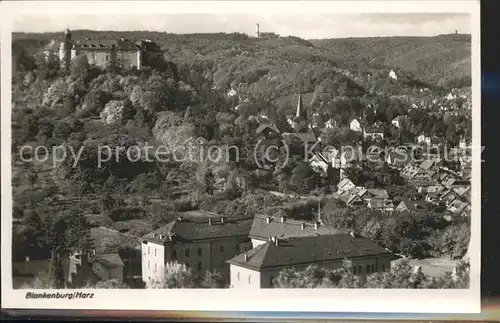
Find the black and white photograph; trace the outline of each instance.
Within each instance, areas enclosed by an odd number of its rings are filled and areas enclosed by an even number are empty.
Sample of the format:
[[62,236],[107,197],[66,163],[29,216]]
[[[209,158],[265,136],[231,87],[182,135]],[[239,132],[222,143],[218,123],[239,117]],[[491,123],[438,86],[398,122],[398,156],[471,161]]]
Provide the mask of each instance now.
[[[136,303],[168,290],[171,299],[206,298],[214,304],[221,294],[234,303],[248,299],[273,301],[274,290],[299,298],[321,297],[326,305],[350,290],[393,297],[427,289],[427,296],[447,291],[462,295],[453,308],[457,311],[479,303],[479,254],[480,182],[479,93],[478,4],[474,1],[435,1],[435,8],[424,1],[373,1],[330,2],[314,4],[306,2],[186,2],[175,9],[168,1],[162,3],[102,1],[102,11],[87,2],[42,1],[38,3],[2,4],[2,11],[17,12],[2,24],[2,291],[28,307],[36,303],[69,306],[82,301],[118,309],[121,296],[134,295]],[[439,311],[440,296],[435,297],[432,311]],[[406,310],[420,301],[407,299]],[[442,309],[452,313],[448,299]]]

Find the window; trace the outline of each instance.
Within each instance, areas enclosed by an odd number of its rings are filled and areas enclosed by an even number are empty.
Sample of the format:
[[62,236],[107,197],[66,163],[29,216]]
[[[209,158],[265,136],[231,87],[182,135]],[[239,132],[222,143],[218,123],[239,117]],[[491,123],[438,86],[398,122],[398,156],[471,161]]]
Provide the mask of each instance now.
[[150,269],[150,261],[148,261],[148,269]]
[[157,263],[155,263],[155,272],[157,269]]
[[220,247],[220,251],[221,253],[224,252],[224,247],[222,244]]
[[157,254],[157,250],[155,247],[154,251],[154,255],[156,258]]
[[172,254],[172,258],[175,259],[177,258],[177,251],[174,249],[173,248]]
[[107,60],[105,61],[109,61],[109,55],[106,55],[105,59]]
[[248,278],[248,282],[250,285],[251,281],[251,275],[249,275]]
[[202,254],[202,249],[200,248],[199,247],[197,252],[198,256],[201,256]]
[[353,268],[353,274],[357,274],[357,270],[358,268],[359,267],[355,266]]
[[185,256],[188,257],[190,256],[190,251],[188,247],[185,251]]
[[270,278],[270,283],[269,281],[270,286],[273,286],[273,282],[274,278],[272,275]]
[[237,276],[238,281],[240,281],[240,271],[239,273],[238,271]]
[[197,266],[198,271],[201,271],[202,269],[202,264],[200,260],[198,263],[198,268]]
[[373,263],[371,266],[371,273],[374,273],[375,271],[375,266]]
[[150,253],[150,247],[148,245],[148,256]]
[[370,265],[367,265],[366,268],[366,273],[369,274],[370,274]]
[[362,272],[362,267],[360,264],[358,267],[358,273],[361,274]]

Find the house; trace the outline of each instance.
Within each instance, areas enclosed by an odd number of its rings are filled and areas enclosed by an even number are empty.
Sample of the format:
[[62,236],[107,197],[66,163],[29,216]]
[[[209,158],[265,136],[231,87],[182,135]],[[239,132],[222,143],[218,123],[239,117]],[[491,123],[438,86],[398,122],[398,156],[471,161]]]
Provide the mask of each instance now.
[[337,188],[338,188],[337,192],[338,194],[342,194],[349,191],[356,186],[354,184],[351,180],[347,179],[349,178],[344,178],[338,183]]
[[394,211],[394,206],[393,202],[389,199],[369,199],[367,207],[373,210],[377,210],[381,211],[390,212]]
[[438,193],[436,192],[428,192],[426,195],[425,200],[430,203],[435,204],[439,203],[441,199],[440,198]]
[[426,212],[428,209],[427,203],[423,201],[417,200],[411,200],[407,198],[404,198],[398,205],[395,209],[396,212]]
[[318,216],[313,223],[309,222],[290,219],[283,217],[271,216],[259,214],[255,215],[248,235],[251,240],[252,248],[254,248],[269,241],[274,236],[283,238],[312,236],[321,235],[327,235],[338,234],[342,232],[334,227],[323,225],[320,213],[318,211]]
[[314,171],[318,173],[326,173],[328,169],[331,165],[328,161],[327,158],[320,153],[316,153],[315,155],[308,159],[309,164]]
[[360,121],[357,119],[352,119],[349,124],[349,128],[353,131],[360,132],[362,132],[362,127]]
[[397,80],[398,79],[396,73],[392,70],[391,70],[388,75],[389,78],[395,80]]
[[326,129],[327,128],[332,128],[336,127],[336,123],[334,119],[331,118],[327,120],[324,125]]
[[463,202],[459,200],[455,200],[446,208],[454,215],[460,215],[464,212],[468,205],[468,203]]
[[363,205],[363,201],[358,194],[348,192],[338,196],[338,199],[344,202],[347,206],[352,207],[359,206]]
[[409,164],[411,161],[411,157],[410,153],[406,152],[398,151],[392,151],[387,154],[386,161],[386,163],[391,166],[398,168],[402,168]]
[[103,254],[95,255],[92,264],[93,272],[102,280],[109,280],[113,279],[122,282],[124,275],[124,263],[118,253],[112,253],[108,254]]
[[391,124],[395,126],[395,127],[399,129],[404,121],[408,119],[407,118],[406,116],[396,116],[391,122]]
[[363,194],[369,199],[388,199],[389,197],[387,190],[383,189],[366,189],[367,194]]
[[257,127],[256,132],[258,135],[262,135],[267,138],[274,137],[280,134],[280,132],[278,128],[273,124],[266,123],[262,123],[264,124],[261,124]]
[[371,127],[363,129],[363,136],[365,139],[368,138],[374,140],[378,138],[383,139],[384,137],[384,130],[380,128]]
[[202,274],[206,271],[216,270],[224,275],[228,274],[229,269],[225,262],[227,260],[251,246],[248,235],[252,222],[252,218],[233,218],[229,219],[210,212],[199,211],[181,212],[179,218],[149,233],[142,237],[142,278],[146,283],[153,279],[157,279],[162,274],[166,263],[172,261],[176,261],[186,264],[196,274]]
[[424,134],[420,134],[417,138],[417,142],[421,144],[424,144],[431,145],[431,137],[427,136]]
[[292,267],[298,270],[303,270],[313,264],[320,264],[324,267],[334,270],[342,267],[344,260],[348,259],[352,261],[354,273],[361,275],[384,271],[390,268],[391,253],[367,238],[347,233],[338,233],[340,234],[282,238],[274,235],[271,240],[259,245],[252,249],[229,260],[230,268],[230,287],[244,289],[272,288],[275,279],[283,269]]
[[343,168],[347,168],[352,166],[359,162],[365,160],[365,156],[363,156],[363,153],[360,146],[359,150],[352,147],[344,147],[342,148],[347,148],[342,150],[340,158],[340,167]]

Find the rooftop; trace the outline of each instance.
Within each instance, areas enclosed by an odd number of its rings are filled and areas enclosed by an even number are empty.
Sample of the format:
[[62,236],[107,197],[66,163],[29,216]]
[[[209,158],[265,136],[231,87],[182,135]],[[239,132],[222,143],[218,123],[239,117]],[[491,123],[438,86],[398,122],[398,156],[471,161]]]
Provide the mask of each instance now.
[[179,213],[179,218],[143,236],[142,239],[153,242],[160,243],[171,243],[175,241],[191,241],[233,237],[248,236],[252,222],[252,218],[228,218],[209,212],[199,210],[187,212]]
[[256,270],[268,268],[309,264],[332,260],[337,260],[367,256],[381,255],[390,253],[380,246],[365,237],[357,236],[352,236],[348,233],[342,233],[344,234],[297,237],[283,239],[277,238],[278,246],[274,241],[269,241],[250,250],[245,254],[241,254],[229,260],[228,263]]
[[118,253],[111,253],[109,254],[99,254],[94,256],[94,261],[99,263],[103,265],[104,267],[109,269],[119,267],[124,267],[124,264],[121,258]]
[[[252,223],[249,236],[256,239],[267,240],[272,237],[275,236],[279,238],[296,237],[323,235],[330,235],[343,234],[344,232],[329,226],[319,225],[316,229],[314,224],[296,220],[284,218],[282,223],[280,217],[270,217],[263,215],[256,215]],[[269,217],[269,224],[267,221]]]

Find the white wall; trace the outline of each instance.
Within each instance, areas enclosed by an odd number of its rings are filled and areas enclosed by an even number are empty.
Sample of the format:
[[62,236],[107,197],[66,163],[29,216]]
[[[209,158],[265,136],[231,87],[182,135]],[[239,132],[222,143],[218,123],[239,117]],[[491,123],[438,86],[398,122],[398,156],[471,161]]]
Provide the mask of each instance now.
[[250,269],[238,266],[231,264],[230,267],[230,288],[247,289],[261,289],[261,273]]
[[159,275],[163,273],[164,269],[165,259],[165,249],[163,245],[151,242],[146,243],[148,244],[142,243],[142,249],[141,247],[142,255],[142,279],[146,282],[152,279],[158,279]]

